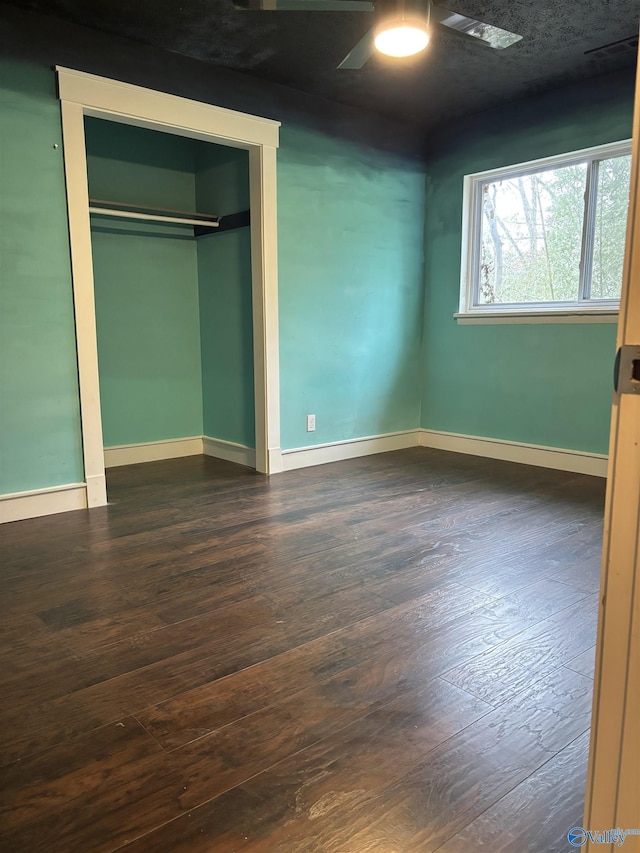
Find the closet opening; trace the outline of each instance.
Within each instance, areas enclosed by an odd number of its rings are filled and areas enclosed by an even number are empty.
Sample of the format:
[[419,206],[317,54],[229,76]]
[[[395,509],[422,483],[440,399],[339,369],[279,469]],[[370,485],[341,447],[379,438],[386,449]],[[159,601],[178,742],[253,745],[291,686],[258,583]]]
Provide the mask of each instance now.
[[84,117],[91,234],[101,415],[106,469],[141,462],[200,454],[220,456],[255,468],[255,405],[249,176],[249,151],[98,118]]
[[[276,150],[279,144],[279,122],[57,66],[58,90],[61,110],[75,318],[82,445],[87,508],[107,504],[105,466],[129,462],[204,453],[253,467],[262,474],[282,471],[279,404]],[[211,291],[200,285],[201,269],[230,267],[234,244],[251,281],[250,302],[245,289],[225,306],[215,305]],[[216,176],[234,171],[243,178],[232,190],[220,190],[221,207],[199,210],[195,203],[206,199]],[[137,353],[136,373],[130,372],[131,362],[115,351],[117,338],[109,333],[114,319],[123,319],[130,325],[125,336],[130,356]],[[103,331],[100,347],[105,389],[100,388],[96,302]],[[169,278],[192,281],[178,300]],[[118,276],[127,255],[135,257],[134,271]],[[95,265],[101,280],[95,293],[92,225],[97,242]],[[224,349],[227,371],[220,373],[214,356]],[[148,262],[150,244],[155,244],[156,276]],[[227,237],[226,252],[207,245]],[[106,454],[100,402],[105,397]],[[238,193],[231,208],[224,208],[225,194]],[[139,151],[146,146],[156,147],[145,162]],[[161,292],[164,316],[151,294]],[[134,280],[137,291],[124,291],[123,282]],[[243,241],[251,247],[245,257],[237,246]],[[180,323],[167,326],[171,311]],[[243,192],[250,204],[237,205]],[[250,313],[252,334],[245,335]],[[149,428],[149,411],[157,416]],[[149,382],[142,391],[142,382],[145,373]],[[198,386],[198,351],[200,400],[195,392]],[[166,161],[171,150],[177,159]],[[135,405],[126,412],[127,400]]]

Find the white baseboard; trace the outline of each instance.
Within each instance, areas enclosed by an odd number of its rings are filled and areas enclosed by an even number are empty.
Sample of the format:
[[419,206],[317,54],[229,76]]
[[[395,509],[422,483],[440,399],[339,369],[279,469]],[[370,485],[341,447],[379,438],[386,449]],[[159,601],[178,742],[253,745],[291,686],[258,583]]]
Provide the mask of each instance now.
[[195,436],[186,438],[165,440],[136,444],[107,447],[104,450],[106,468],[110,468],[146,462],[177,458],[203,454],[255,468],[255,450],[237,443],[205,436]]
[[256,468],[256,452],[254,449],[238,443],[210,437],[204,435],[203,440],[203,454],[252,468]]
[[307,447],[282,450],[282,470],[286,471],[364,456],[418,446],[418,430],[408,430],[399,432],[346,440]]
[[153,442],[104,447],[105,468],[110,468],[141,463],[203,454],[203,440],[201,436],[162,440]]
[[15,521],[75,510],[87,508],[87,496],[86,483],[75,483],[41,489],[0,495],[0,523]]
[[601,454],[542,446],[511,441],[452,433],[426,429],[420,429],[418,433],[420,446],[548,468],[603,477],[607,477],[607,455]]
[[[426,447],[547,468],[604,477],[607,473],[607,459],[606,455],[433,430],[417,429],[281,451],[282,471],[288,471],[358,457],[418,446]],[[210,437],[187,438],[105,448],[105,467],[111,467],[192,455],[204,454],[250,467],[255,468],[255,450],[240,444]],[[74,510],[87,508],[87,484],[75,483],[50,488],[0,495],[0,523],[32,518]]]

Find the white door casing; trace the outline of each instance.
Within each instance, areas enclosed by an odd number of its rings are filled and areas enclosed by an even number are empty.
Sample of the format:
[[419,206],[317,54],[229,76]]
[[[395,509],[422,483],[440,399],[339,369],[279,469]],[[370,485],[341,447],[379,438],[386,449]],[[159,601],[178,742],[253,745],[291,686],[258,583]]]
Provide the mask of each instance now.
[[256,441],[256,467],[259,472],[270,474],[281,471],[279,408],[277,226],[276,152],[279,142],[279,122],[261,118],[69,69],[57,67],[61,110],[75,315],[84,464],[88,507],[104,505],[107,501],[100,405],[98,363],[84,122],[86,115],[248,150],[250,178],[252,288]]

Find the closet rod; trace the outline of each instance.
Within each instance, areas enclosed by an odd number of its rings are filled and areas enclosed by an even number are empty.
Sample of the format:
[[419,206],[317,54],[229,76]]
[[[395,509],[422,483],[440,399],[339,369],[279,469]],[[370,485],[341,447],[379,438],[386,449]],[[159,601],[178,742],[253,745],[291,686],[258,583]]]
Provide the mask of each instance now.
[[214,220],[220,219],[218,216],[211,214],[198,213],[181,209],[160,207],[149,205],[134,204],[125,202],[103,199],[89,198],[89,204],[93,206],[106,207],[119,210],[126,209],[138,212],[142,211],[166,215],[175,215],[189,217],[204,218]]
[[131,211],[99,207],[89,205],[89,211],[90,213],[121,218],[127,218],[140,220],[155,221],[202,226],[213,228],[220,226],[218,221],[153,214],[138,213]]

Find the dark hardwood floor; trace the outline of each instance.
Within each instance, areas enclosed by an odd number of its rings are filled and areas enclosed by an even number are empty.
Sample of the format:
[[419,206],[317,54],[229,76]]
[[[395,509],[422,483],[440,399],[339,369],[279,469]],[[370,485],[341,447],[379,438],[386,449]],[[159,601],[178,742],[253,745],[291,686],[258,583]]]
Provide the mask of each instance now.
[[416,448],[271,477],[202,456],[112,470],[109,474],[110,507],[3,525],[0,529],[2,602],[0,637],[2,804],[0,847],[12,853],[212,853],[462,853],[471,849],[547,853],[569,850],[566,831],[581,821],[591,699],[604,486],[599,479]]

